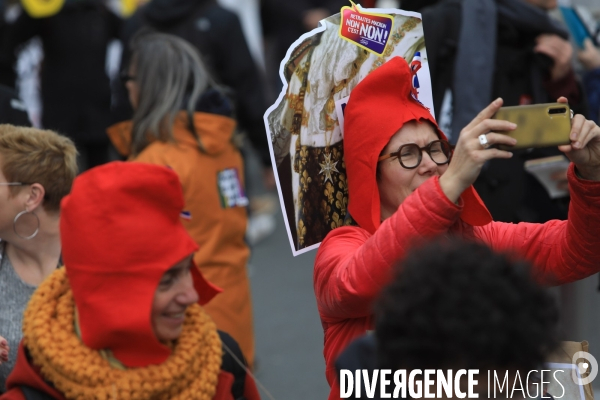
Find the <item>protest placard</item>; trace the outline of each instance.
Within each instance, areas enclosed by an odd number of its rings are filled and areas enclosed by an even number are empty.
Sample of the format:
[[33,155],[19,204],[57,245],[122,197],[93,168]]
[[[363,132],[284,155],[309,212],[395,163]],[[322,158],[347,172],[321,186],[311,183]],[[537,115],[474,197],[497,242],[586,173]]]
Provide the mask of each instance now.
[[[316,248],[330,230],[342,226],[350,220],[347,211],[348,197],[343,149],[343,111],[354,87],[371,72],[395,56],[403,57],[411,66],[413,73],[413,95],[434,114],[430,78],[422,24],[420,14],[396,9],[364,9],[358,5],[342,8],[341,12],[322,20],[319,27],[301,36],[290,48],[281,64],[279,73],[283,86],[276,102],[266,112],[264,117],[281,205],[293,254],[297,255]],[[365,135],[374,135],[378,132],[365,132]]]

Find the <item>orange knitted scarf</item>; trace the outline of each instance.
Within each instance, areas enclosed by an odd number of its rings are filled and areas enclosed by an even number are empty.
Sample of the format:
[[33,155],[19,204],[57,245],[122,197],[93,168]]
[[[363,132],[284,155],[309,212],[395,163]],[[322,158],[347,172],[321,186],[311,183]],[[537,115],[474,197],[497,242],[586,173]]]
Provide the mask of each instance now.
[[121,400],[148,399],[193,399],[210,400],[214,397],[222,360],[222,348],[215,324],[199,305],[188,306],[181,336],[174,345],[172,355],[163,364],[124,370],[112,368],[107,360],[98,352],[87,347],[77,336],[74,326],[75,306],[65,269],[60,268],[44,281],[34,293],[25,312],[23,321],[24,343],[30,353],[33,363],[40,368],[44,378],[52,383],[68,399],[117,399]]

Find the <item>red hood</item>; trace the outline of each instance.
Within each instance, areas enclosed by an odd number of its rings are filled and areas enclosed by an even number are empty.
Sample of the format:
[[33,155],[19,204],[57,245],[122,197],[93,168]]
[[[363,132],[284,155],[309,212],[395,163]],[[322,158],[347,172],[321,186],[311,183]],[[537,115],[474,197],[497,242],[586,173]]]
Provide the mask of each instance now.
[[[169,268],[197,250],[198,246],[185,230],[180,217],[184,202],[181,184],[176,174],[167,167],[138,163],[113,162],[87,171],[75,179],[71,193],[62,200],[60,226],[63,259],[78,312],[82,339],[87,346],[95,350],[108,349],[127,367],[142,367],[152,364],[161,364],[170,354],[170,349],[159,342],[153,332],[150,319],[152,302],[161,277]],[[202,304],[208,302],[219,290],[205,281],[197,268],[192,268],[194,282]]]
[[[429,121],[434,125],[440,138],[446,139],[429,110],[411,96],[412,78],[410,69],[406,61],[400,57],[394,57],[369,75],[353,89],[345,111],[344,132],[344,156],[347,173],[349,200],[348,209],[353,219],[364,229],[373,234],[380,224],[380,201],[376,178],[376,172],[379,155],[394,134],[408,121]],[[472,225],[484,225],[492,221],[489,212],[473,188],[469,187],[461,196],[464,203],[461,219]]]
[[17,393],[22,386],[28,386],[50,396],[56,400],[65,400],[65,397],[57,390],[45,381],[42,377],[39,369],[30,363],[26,354],[23,342],[21,342],[18,348],[15,366],[8,378],[6,383],[8,391],[5,396],[9,399],[24,398],[24,396],[20,397]]

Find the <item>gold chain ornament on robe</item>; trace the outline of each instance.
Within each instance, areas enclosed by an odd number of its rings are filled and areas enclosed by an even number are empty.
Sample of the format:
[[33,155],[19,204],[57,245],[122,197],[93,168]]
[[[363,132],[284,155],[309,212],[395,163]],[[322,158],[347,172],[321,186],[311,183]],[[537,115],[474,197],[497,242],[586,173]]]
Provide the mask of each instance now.
[[[343,142],[331,143],[333,138],[325,136],[326,147],[316,147],[301,144],[300,127],[308,126],[308,119],[318,117],[310,114],[302,102],[294,103],[293,107],[298,115],[302,115],[301,126],[297,126],[298,130],[292,129],[292,134],[298,135],[295,145],[295,155],[293,159],[293,170],[299,174],[299,180],[297,226],[297,243],[300,248],[320,242],[331,229],[341,226],[346,213],[347,199],[347,189],[345,175],[345,166],[343,160]],[[321,115],[324,119],[325,131],[332,135],[337,121],[333,113],[335,109],[335,96],[347,87],[350,82],[354,79],[369,56],[367,51],[357,48],[356,58],[352,63],[349,76],[330,89],[329,96]],[[311,91],[308,75],[310,64],[298,63],[295,72],[301,83],[300,93],[304,94]],[[306,62],[310,62],[310,58],[313,54],[305,49]],[[295,100],[301,96],[293,96]]]
[[[318,164],[322,167],[318,175],[324,175],[324,184],[329,180],[333,185],[332,173],[336,172],[340,173],[336,167],[337,161],[333,162],[331,159],[332,156],[330,147],[336,122],[328,116],[335,111],[335,104],[334,95],[343,89],[347,83],[347,79],[345,79],[342,86],[340,88],[336,87],[332,88],[330,97],[328,99],[325,108],[326,128],[323,134],[325,139],[325,147],[323,155],[324,159],[324,162]],[[326,133],[330,133],[328,138]]]

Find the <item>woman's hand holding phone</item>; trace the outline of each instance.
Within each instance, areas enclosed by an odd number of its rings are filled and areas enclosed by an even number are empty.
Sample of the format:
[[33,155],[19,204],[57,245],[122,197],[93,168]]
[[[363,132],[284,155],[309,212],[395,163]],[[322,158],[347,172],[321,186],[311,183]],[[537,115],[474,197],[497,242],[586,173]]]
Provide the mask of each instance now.
[[475,182],[485,162],[497,158],[509,158],[513,156],[511,152],[485,146],[480,142],[479,136],[484,135],[489,146],[496,145],[514,146],[517,142],[514,138],[495,132],[502,131],[513,131],[517,124],[507,121],[492,119],[493,115],[499,110],[503,103],[502,99],[498,98],[483,110],[461,131],[448,168],[439,180],[442,190],[451,201],[456,202],[464,190]]
[[[499,131],[510,132],[518,126],[508,121],[492,119],[504,102],[499,98],[494,101],[487,107],[468,125],[461,132],[448,169],[440,178],[440,186],[449,199],[455,202],[465,189],[474,182],[479,174],[484,163],[495,158],[510,158],[513,153],[498,149],[483,147],[478,137],[484,134],[488,145],[503,145],[509,147],[518,143],[515,139],[505,134],[495,133]],[[600,127],[592,121],[586,119],[581,115],[575,115],[572,120],[570,136],[571,144],[557,147],[576,165],[578,173],[583,179],[600,181]],[[569,103],[565,97],[560,97],[557,101],[565,104]]]
[[[588,120],[583,116],[578,114],[572,120],[572,124],[570,136],[571,144],[558,147],[576,166],[578,172],[581,178],[589,180],[600,181],[600,128],[595,122]],[[557,101],[560,103],[568,103],[566,97],[560,97]]]

